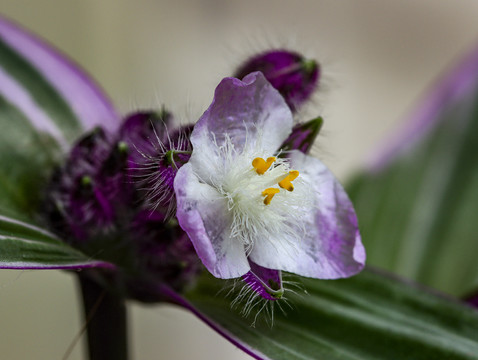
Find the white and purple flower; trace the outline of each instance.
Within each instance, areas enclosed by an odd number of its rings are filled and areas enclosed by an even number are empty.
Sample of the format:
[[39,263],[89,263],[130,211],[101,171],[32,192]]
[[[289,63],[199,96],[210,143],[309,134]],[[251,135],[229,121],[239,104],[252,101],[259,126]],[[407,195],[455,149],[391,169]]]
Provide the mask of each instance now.
[[352,276],[362,270],[365,260],[365,252],[358,229],[355,211],[343,188],[322,162],[297,150],[281,153],[280,147],[292,132],[293,116],[283,98],[259,71],[240,79],[226,77],[216,88],[213,102],[197,123],[191,135],[193,151],[189,162],[180,168],[174,181],[177,203],[177,217],[180,225],[187,233],[205,267],[216,277],[225,279],[242,277],[251,285],[251,267],[255,279],[267,288],[273,283],[276,290],[281,270],[312,278],[333,279]]

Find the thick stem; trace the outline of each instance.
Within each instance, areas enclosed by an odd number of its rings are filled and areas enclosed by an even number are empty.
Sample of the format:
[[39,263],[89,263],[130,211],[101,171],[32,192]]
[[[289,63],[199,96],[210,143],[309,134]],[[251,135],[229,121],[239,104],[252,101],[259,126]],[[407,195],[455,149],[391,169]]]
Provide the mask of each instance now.
[[113,294],[86,276],[80,274],[79,278],[82,294],[84,310],[84,316],[88,338],[88,351],[90,360],[128,360],[127,335],[126,307],[124,298],[122,298]]

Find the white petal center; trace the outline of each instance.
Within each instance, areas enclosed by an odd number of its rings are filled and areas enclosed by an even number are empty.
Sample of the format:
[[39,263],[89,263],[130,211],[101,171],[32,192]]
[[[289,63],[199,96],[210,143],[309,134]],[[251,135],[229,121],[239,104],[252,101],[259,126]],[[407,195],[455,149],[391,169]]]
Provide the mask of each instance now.
[[[304,237],[305,228],[304,219],[308,219],[315,206],[314,199],[317,197],[310,193],[313,189],[299,173],[291,169],[288,159],[278,158],[273,158],[271,154],[265,154],[260,149],[238,153],[229,141],[226,145],[216,148],[222,154],[217,158],[224,159],[220,164],[214,164],[215,171],[207,182],[216,189],[220,196],[226,200],[232,221],[231,237],[233,241],[239,241],[243,243],[248,254],[252,251],[255,241],[270,241],[274,244],[274,238],[286,239],[294,245]],[[257,157],[261,159],[259,164]]]

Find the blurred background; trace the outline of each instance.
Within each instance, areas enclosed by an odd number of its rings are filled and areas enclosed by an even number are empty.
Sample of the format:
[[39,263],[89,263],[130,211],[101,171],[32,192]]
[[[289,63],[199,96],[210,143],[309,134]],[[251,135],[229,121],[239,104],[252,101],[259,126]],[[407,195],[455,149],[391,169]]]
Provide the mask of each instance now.
[[[314,100],[299,116],[305,121],[320,113],[326,121],[314,152],[344,181],[361,166],[377,147],[398,128],[433,81],[478,42],[478,2],[471,0],[423,0],[381,1],[377,0],[241,1],[199,0],[195,1],[161,0],[0,0],[0,13],[14,20],[40,35],[67,54],[91,74],[123,113],[142,108],[158,108],[164,103],[183,122],[195,121],[210,103],[214,89],[220,79],[231,74],[237,64],[255,52],[272,47],[289,47],[321,62],[324,75],[320,90]],[[0,271],[0,353],[2,359],[61,359],[81,326],[80,309],[73,275],[57,271],[5,271]],[[131,303],[129,315],[132,359],[249,359],[187,312],[168,306],[145,306]],[[75,360],[84,359],[83,343],[79,343],[69,358]]]

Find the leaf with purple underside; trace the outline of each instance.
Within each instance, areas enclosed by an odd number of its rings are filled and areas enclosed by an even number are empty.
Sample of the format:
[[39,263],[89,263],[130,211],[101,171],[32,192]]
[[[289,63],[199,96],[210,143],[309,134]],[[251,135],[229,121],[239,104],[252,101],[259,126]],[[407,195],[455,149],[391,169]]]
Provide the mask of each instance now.
[[300,279],[307,293],[287,295],[292,308],[281,302],[286,314],[282,313],[277,305],[282,301],[276,300],[272,327],[271,314],[264,311],[256,318],[255,327],[250,327],[259,308],[247,318],[242,316],[240,307],[231,308],[231,299],[224,296],[224,283],[206,273],[198,285],[183,298],[170,292],[173,301],[191,311],[216,331],[255,359],[297,360],[302,359],[352,360],[363,359],[411,359],[418,360],[441,359],[475,359],[478,352],[478,312],[466,306],[385,274],[369,269],[352,278],[331,281],[308,279]]
[[2,216],[0,216],[0,269],[75,269],[96,267],[100,267],[113,269],[115,266],[107,262],[92,259],[61,241],[54,235],[45,230],[26,223]]
[[394,139],[389,140],[386,147],[377,153],[367,169],[357,176],[348,186],[349,194],[355,205],[369,264],[382,267],[454,295],[462,296],[471,292],[478,282],[478,263],[475,258],[478,253],[478,224],[477,220],[478,206],[478,48],[466,58],[455,70],[433,89],[430,95]]

